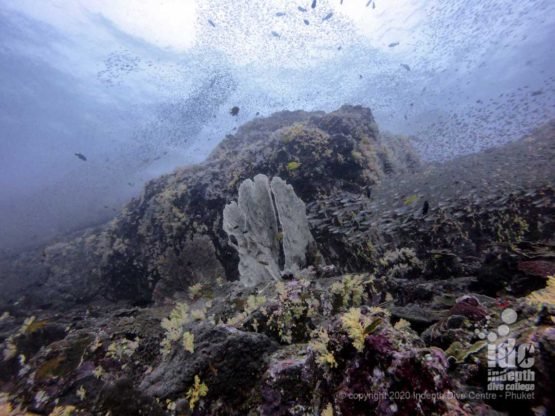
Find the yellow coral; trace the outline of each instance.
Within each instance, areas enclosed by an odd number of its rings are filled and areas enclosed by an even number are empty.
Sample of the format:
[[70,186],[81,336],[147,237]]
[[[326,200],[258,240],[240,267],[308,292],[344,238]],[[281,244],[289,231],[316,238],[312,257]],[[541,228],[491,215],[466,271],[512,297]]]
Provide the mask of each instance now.
[[95,339],[91,345],[89,346],[89,350],[92,352],[94,352],[98,350],[102,345],[102,342],[98,335],[95,338]]
[[195,321],[202,321],[206,319],[206,315],[205,310],[201,309],[196,309],[191,311],[191,318]]
[[203,289],[203,285],[200,283],[196,283],[198,284],[191,285],[188,290],[189,294],[189,297],[193,300],[198,299],[202,293]]
[[[27,411],[20,406],[22,405],[18,405],[14,408],[9,401],[9,394],[2,392],[0,392],[0,416],[38,416],[38,414]],[[70,414],[66,416],[71,416]],[[63,416],[65,415],[60,415]]]
[[100,379],[106,374],[102,366],[99,366],[94,369],[93,374],[95,378]]
[[277,293],[279,298],[282,302],[286,300],[288,296],[288,293],[285,284],[281,281],[277,281],[275,285],[276,293]]
[[[259,309],[264,315],[266,314],[265,310],[262,306],[266,303],[267,300],[265,296],[261,295],[250,295],[247,299],[244,305],[243,311],[228,320],[226,324],[234,326],[244,322],[255,310]],[[259,323],[254,324],[253,321],[253,327]],[[257,329],[255,327],[255,332]]]
[[29,332],[29,329],[36,319],[36,317],[34,316],[32,316],[25,319],[21,327],[18,332],[19,334],[23,334]]
[[395,323],[394,328],[398,330],[401,330],[410,328],[410,322],[402,318],[400,320]]
[[354,347],[360,352],[362,352],[364,348],[364,341],[365,337],[363,324],[360,321],[366,317],[363,317],[359,308],[351,308],[348,312],[343,315],[341,319],[343,328],[347,333],[352,341]]
[[266,303],[266,297],[262,295],[250,295],[247,300],[247,309],[246,309],[249,313],[255,310],[259,307]]
[[411,205],[416,202],[419,198],[418,195],[414,194],[405,198],[403,202],[405,206],[406,205]]
[[317,331],[315,331],[314,336],[309,345],[316,355],[316,359],[319,364],[332,368],[337,367],[337,363],[334,355],[328,350],[329,336],[326,330],[321,328]]
[[189,322],[188,306],[184,303],[178,303],[171,312],[169,317],[162,320],[161,325],[165,332],[165,336],[161,343],[161,351],[163,355],[169,354],[173,343],[179,341],[183,335],[183,326]]
[[302,164],[296,161],[290,161],[286,166],[287,170],[290,172],[297,170],[301,165]]
[[193,411],[199,399],[206,396],[208,392],[208,387],[203,382],[202,384],[199,375],[195,375],[194,380],[194,385],[187,391],[186,396],[190,409]]
[[[373,320],[369,317],[362,314],[359,308],[352,308],[341,317],[343,328],[347,333],[352,342],[353,346],[361,353],[364,349],[364,343],[365,337],[375,331],[383,319],[379,317]],[[379,312],[378,310],[372,310],[372,314]]]
[[188,331],[184,333],[183,338],[183,345],[185,350],[191,353],[195,352],[194,351],[194,335],[190,332]]
[[293,125],[283,132],[282,136],[282,140],[284,143],[288,143],[296,139],[297,138],[302,136],[305,131],[305,127],[303,124],[299,123],[294,123]]
[[137,337],[134,341],[126,339],[122,339],[111,343],[108,347],[106,356],[120,361],[127,357],[131,357],[135,352],[139,345],[140,340],[141,339]]
[[362,153],[358,151],[354,150],[350,152],[352,157],[355,161],[361,161],[363,158]]
[[533,305],[539,307],[546,306],[555,307],[555,275],[551,275],[547,277],[546,288],[538,290],[531,293],[527,296],[527,301]]
[[171,412],[173,414],[175,413],[177,406],[177,404],[173,401],[169,399],[166,399],[166,406],[167,410]]
[[324,409],[321,414],[321,416],[334,416],[333,408],[331,403],[328,403],[328,404]]
[[356,307],[361,305],[366,296],[364,289],[367,282],[363,281],[362,276],[358,276],[346,275],[342,280],[332,284],[330,288],[332,294],[339,297],[342,307],[352,306]]
[[480,340],[468,347],[465,347],[460,341],[455,341],[445,350],[445,354],[447,357],[451,357],[455,359],[457,363],[461,363],[465,362],[468,357],[477,353],[487,347],[487,341],[483,340]]
[[26,318],[17,333],[19,335],[25,334],[29,334],[35,332],[40,329],[46,326],[47,322],[47,321],[44,320],[38,321],[35,316],[31,316],[31,317]]
[[84,386],[79,386],[81,387],[77,390],[76,394],[81,401],[83,401],[86,397],[86,393],[87,395],[86,388],[85,390]]
[[76,412],[76,407],[69,405],[65,406],[56,406],[49,415],[50,416],[72,416],[77,413]]

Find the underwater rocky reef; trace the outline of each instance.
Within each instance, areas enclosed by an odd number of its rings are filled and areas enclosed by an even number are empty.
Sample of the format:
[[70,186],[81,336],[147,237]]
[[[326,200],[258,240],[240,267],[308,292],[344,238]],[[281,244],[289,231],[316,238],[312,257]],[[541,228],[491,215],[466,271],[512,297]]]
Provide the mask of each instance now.
[[[516,142],[442,163],[421,163],[408,138],[379,131],[369,108],[345,105],[335,112],[282,112],[247,123],[225,138],[204,162],[155,179],[108,224],[67,235],[41,248],[0,259],[0,415],[356,415],[546,415],[554,413],[555,337],[555,121],[543,126]],[[534,374],[530,389],[507,395],[515,378],[492,379],[492,356],[510,340],[519,347],[515,374]]]

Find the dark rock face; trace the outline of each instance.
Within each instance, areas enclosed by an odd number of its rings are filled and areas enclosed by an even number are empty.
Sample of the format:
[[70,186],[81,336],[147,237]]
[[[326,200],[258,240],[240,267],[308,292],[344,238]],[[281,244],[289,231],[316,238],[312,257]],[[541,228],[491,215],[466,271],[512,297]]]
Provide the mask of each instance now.
[[132,381],[128,379],[124,378],[112,383],[106,384],[99,393],[99,398],[97,407],[99,412],[104,410],[113,414],[130,415],[145,415],[162,416],[166,414],[163,407],[152,397],[145,396],[135,389]]
[[315,374],[311,368],[308,355],[304,349],[300,349],[294,345],[290,347],[279,351],[270,357],[268,368],[262,380],[260,414],[264,416],[277,415],[288,415],[294,413],[290,410],[296,407],[300,415],[303,410],[311,408],[311,399],[315,384]]
[[[115,220],[99,230],[89,232],[73,240],[46,247],[44,251],[29,255],[24,264],[14,266],[13,260],[6,264],[11,268],[0,285],[12,286],[20,273],[34,274],[36,280],[23,293],[35,303],[45,294],[35,292],[37,286],[45,287],[52,302],[59,305],[85,301],[101,296],[111,299],[125,299],[136,304],[163,300],[195,283],[213,281],[218,277],[233,281],[238,278],[238,257],[222,228],[223,207],[237,197],[237,189],[241,182],[256,175],[279,176],[290,184],[302,200],[311,201],[322,195],[333,195],[340,191],[363,192],[388,174],[414,170],[418,165],[418,160],[406,140],[380,135],[370,110],[360,107],[345,106],[332,113],[281,112],[266,119],[255,120],[242,126],[235,135],[227,137],[202,164],[184,168],[147,184],[141,197],[131,202]],[[12,289],[7,301],[13,300],[23,292]]]
[[196,353],[193,355],[178,345],[169,357],[156,368],[141,382],[140,389],[150,396],[155,396],[163,399],[175,398],[189,386],[193,383],[195,375],[206,374],[205,382],[210,386],[210,392],[207,400],[220,400],[231,408],[245,400],[250,391],[256,384],[265,367],[265,356],[277,347],[263,334],[240,331],[232,327],[218,327],[200,326],[194,330]]

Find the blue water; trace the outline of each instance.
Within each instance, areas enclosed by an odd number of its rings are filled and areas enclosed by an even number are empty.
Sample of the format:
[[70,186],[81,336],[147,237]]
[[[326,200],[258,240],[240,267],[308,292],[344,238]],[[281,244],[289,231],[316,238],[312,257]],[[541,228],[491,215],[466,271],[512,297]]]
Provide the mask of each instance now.
[[[110,218],[128,198],[139,193],[145,181],[184,164],[201,161],[223,137],[248,120],[283,110],[333,110],[345,103],[362,104],[371,108],[381,129],[414,136],[414,144],[424,160],[443,160],[514,140],[555,115],[555,56],[551,42],[555,37],[555,3],[548,0],[509,1],[421,0],[319,0],[313,9],[310,1],[224,0],[147,0],[132,2],[125,0],[2,0],[0,4],[0,249],[8,249]],[[228,114],[234,105],[241,109],[236,117]],[[86,163],[73,155],[78,152],[88,157]]]

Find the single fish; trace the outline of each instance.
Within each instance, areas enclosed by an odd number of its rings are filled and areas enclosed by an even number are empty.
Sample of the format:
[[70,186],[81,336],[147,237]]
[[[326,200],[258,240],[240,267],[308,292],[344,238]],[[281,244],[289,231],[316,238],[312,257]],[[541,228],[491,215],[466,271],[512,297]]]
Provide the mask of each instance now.
[[391,43],[387,46],[391,48],[394,47],[395,47],[399,45],[399,42],[394,42],[392,43]]
[[305,24],[306,25],[308,26],[310,24],[309,20],[305,19],[303,20]]
[[283,12],[280,12],[276,13],[277,18],[278,17],[282,17],[286,15],[287,14]]
[[75,156],[79,158],[79,159],[83,161],[87,161],[87,158],[81,153],[75,153]]
[[381,324],[382,320],[381,318],[377,318],[365,328],[363,332],[365,336],[371,334],[377,330],[379,325]]
[[333,12],[331,12],[327,14],[322,20],[322,21],[326,21],[330,19],[331,19],[332,15],[333,17]]
[[231,108],[230,113],[233,116],[237,116],[239,114],[240,108],[236,106],[235,106]]
[[280,36],[281,35],[277,32],[273,31],[271,32],[272,36],[279,38]]
[[411,69],[409,65],[405,64],[400,64],[402,67],[408,71],[411,71]]
[[314,9],[315,7],[316,9],[317,4],[317,0],[313,0],[311,7]]
[[422,211],[422,215],[424,215],[424,216],[428,213],[429,209],[429,202],[426,200],[423,205]]
[[216,27],[215,23],[211,20],[208,20],[208,22],[212,27]]
[[302,12],[307,12],[307,9],[304,8],[300,6],[298,6],[298,10]]

